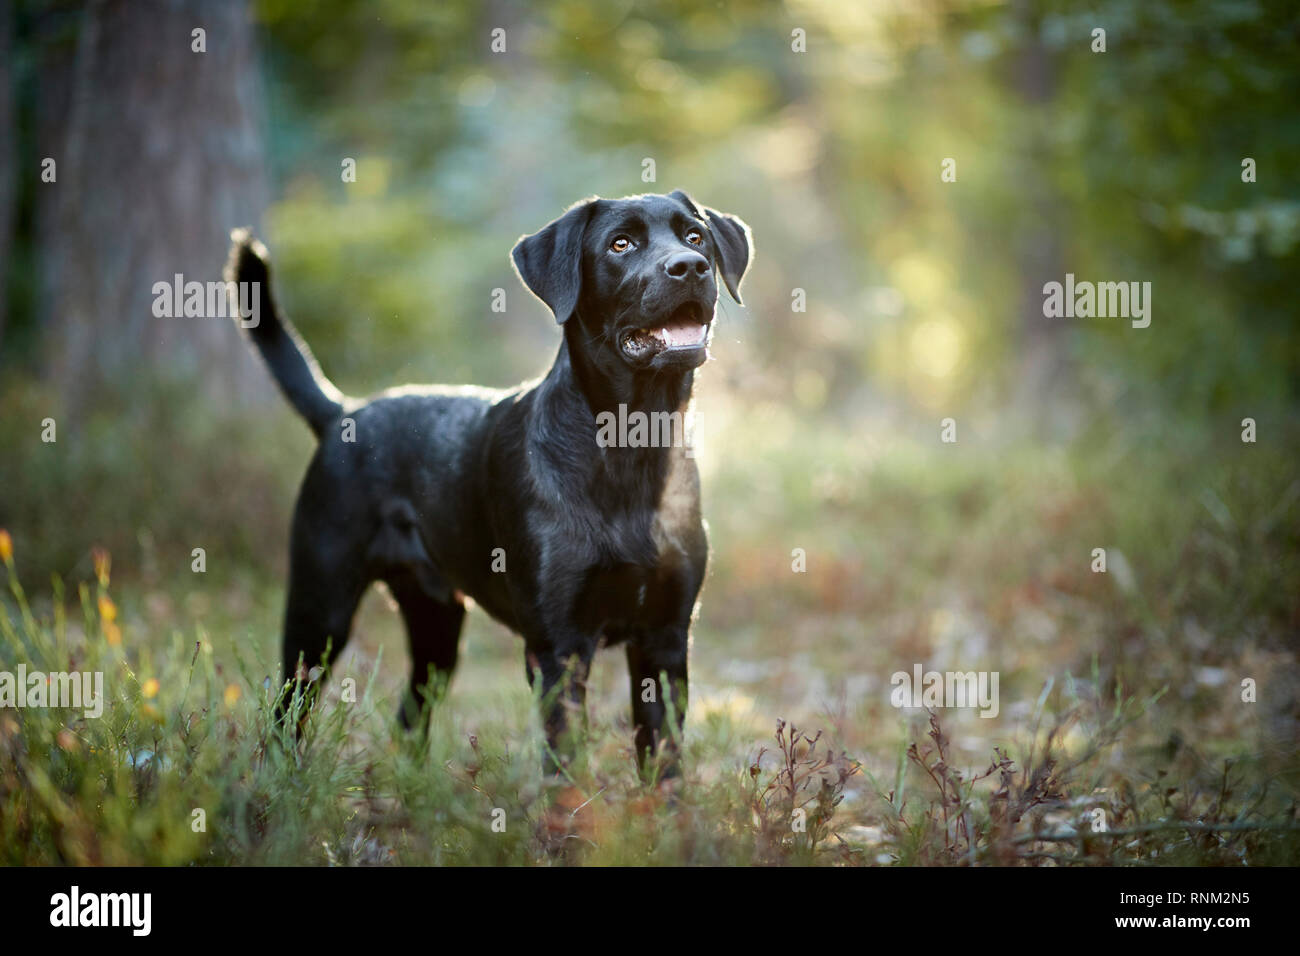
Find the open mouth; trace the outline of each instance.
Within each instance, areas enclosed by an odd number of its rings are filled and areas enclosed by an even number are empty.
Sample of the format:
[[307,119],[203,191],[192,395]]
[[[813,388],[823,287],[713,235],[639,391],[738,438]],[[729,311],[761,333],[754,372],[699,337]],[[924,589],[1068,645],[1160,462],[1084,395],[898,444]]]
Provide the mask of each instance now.
[[631,358],[643,359],[665,352],[692,351],[704,348],[707,342],[709,325],[702,308],[697,303],[684,303],[676,308],[663,324],[633,329],[624,332],[620,340],[621,349]]

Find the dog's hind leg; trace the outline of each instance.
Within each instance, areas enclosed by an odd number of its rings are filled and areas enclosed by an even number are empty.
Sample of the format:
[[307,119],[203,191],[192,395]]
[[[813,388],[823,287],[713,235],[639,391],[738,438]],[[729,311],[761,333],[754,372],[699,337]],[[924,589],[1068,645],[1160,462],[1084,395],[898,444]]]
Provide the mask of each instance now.
[[406,730],[427,727],[429,705],[444,693],[457,663],[460,634],[466,610],[459,596],[445,588],[433,587],[411,572],[388,577],[387,584],[399,606],[407,630],[411,659],[410,684],[399,711],[399,721]]
[[[283,653],[284,679],[289,685],[277,704],[277,717],[283,717],[297,695],[302,697],[304,705],[299,721],[299,731],[329,669],[347,643],[356,609],[370,581],[358,567],[341,559],[344,552],[316,540],[293,548],[284,628]],[[330,556],[341,556],[339,561],[331,563]]]

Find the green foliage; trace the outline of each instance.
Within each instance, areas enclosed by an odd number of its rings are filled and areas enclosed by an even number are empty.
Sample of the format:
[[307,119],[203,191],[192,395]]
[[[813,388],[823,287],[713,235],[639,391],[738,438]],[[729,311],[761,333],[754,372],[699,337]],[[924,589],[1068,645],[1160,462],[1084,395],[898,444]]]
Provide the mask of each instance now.
[[[94,409],[79,420],[63,412],[54,390],[23,375],[7,378],[0,399],[0,443],[5,459],[1,466],[0,525],[28,545],[29,571],[46,581],[51,572],[67,577],[89,574],[91,547],[101,546],[120,556],[131,574],[152,587],[168,582],[187,582],[181,590],[210,579],[191,575],[192,550],[199,546],[215,557],[209,571],[223,582],[247,573],[284,568],[284,532],[294,490],[311,452],[311,434],[288,418],[257,419],[236,408],[215,409],[196,402],[190,389],[180,385],[142,382],[118,395],[102,396]],[[48,417],[56,421],[55,442],[43,442],[41,422]],[[239,521],[228,520],[235,507],[244,515]]]

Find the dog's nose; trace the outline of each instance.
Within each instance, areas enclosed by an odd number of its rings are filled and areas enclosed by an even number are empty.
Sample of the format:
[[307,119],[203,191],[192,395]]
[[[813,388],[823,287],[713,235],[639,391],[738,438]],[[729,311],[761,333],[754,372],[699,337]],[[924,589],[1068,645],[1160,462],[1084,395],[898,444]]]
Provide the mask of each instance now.
[[710,270],[709,262],[703,255],[697,252],[686,250],[670,256],[664,263],[664,268],[669,277],[680,280],[707,275]]

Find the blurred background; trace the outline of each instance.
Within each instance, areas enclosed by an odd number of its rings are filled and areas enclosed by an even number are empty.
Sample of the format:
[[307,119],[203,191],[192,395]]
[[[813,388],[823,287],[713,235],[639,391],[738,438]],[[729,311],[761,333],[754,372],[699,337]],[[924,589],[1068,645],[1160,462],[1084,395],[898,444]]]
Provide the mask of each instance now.
[[[548,367],[560,333],[510,271],[509,248],[583,196],[681,190],[750,223],[757,248],[742,307],[723,302],[711,361],[698,376],[699,443],[713,553],[694,650],[693,723],[727,718],[747,745],[782,715],[821,721],[868,763],[917,730],[888,705],[888,675],[916,664],[1002,672],[1002,718],[956,716],[955,745],[978,755],[1015,734],[1046,680],[1073,673],[1094,696],[1171,688],[1141,731],[1142,773],[1234,753],[1295,794],[1300,616],[1300,345],[1294,280],[1300,273],[1300,26],[1293,5],[1232,0],[1060,3],[1013,0],[464,3],[397,0],[98,2],[19,1],[0,4],[0,514],[31,587],[91,578],[91,547],[108,548],[124,614],[157,639],[199,627],[220,649],[241,639],[274,668],[290,507],[313,443],[228,319],[153,318],[154,282],[218,278],[231,227],[253,223],[272,250],[278,296],[334,382],[353,395],[412,380],[508,385]],[[1151,282],[1151,323],[1043,317],[1043,284],[1076,279]],[[460,697],[491,686],[522,695],[517,642],[478,614],[470,631]],[[405,663],[399,619],[372,597],[349,652],[362,664],[386,647],[393,695]],[[610,711],[624,707],[623,664],[614,658],[597,673]],[[1237,700],[1243,675],[1265,682],[1257,707]],[[1108,573],[1092,572],[1093,548],[1107,548]],[[190,571],[194,547],[207,552],[205,576]],[[939,441],[944,418],[956,421],[957,443]],[[57,443],[41,441],[43,419],[56,419]],[[794,548],[806,549],[807,573],[791,571]],[[1256,422],[1257,442],[1242,442],[1244,418]]]

